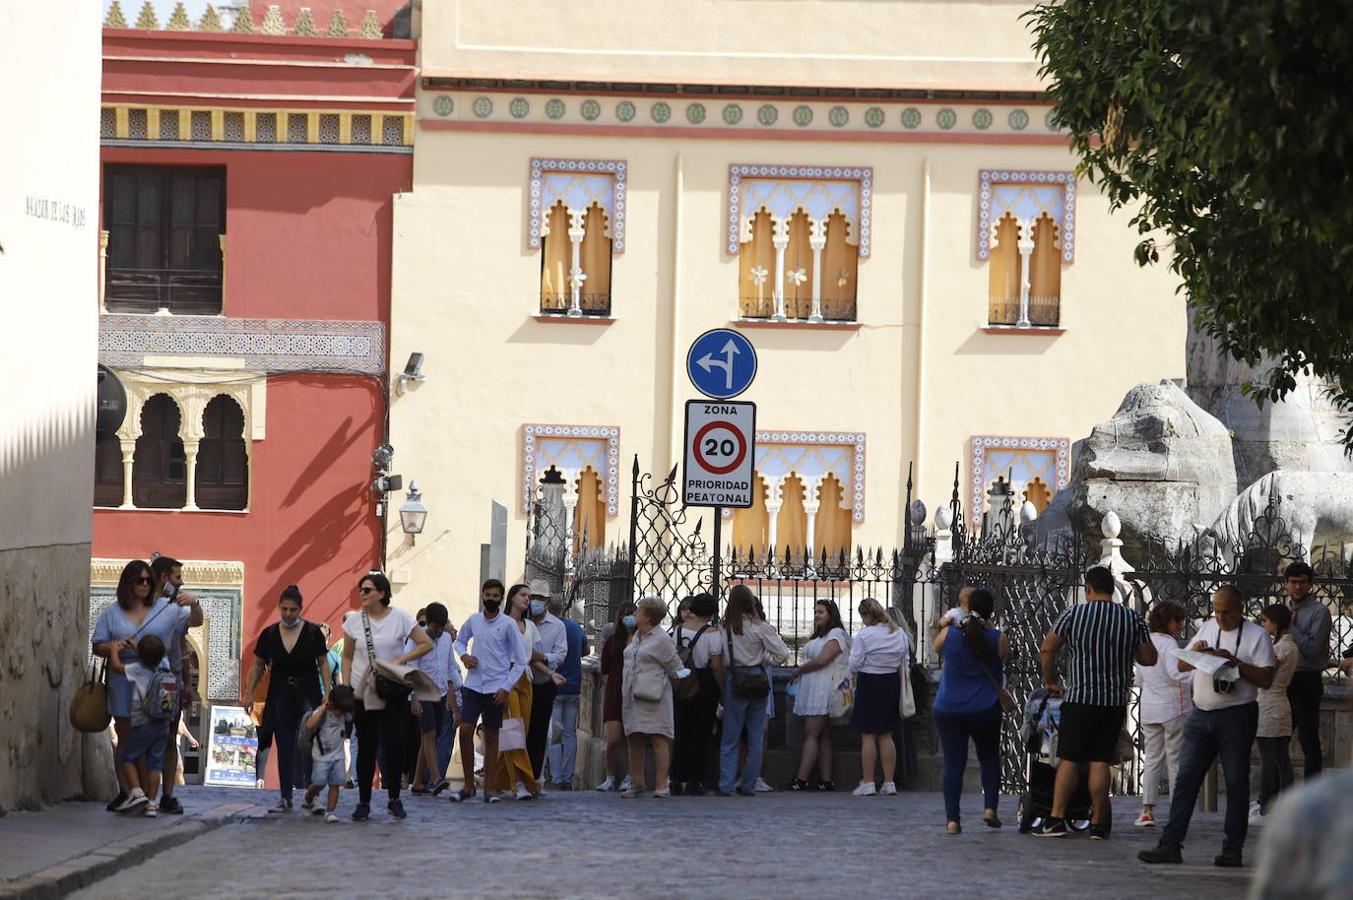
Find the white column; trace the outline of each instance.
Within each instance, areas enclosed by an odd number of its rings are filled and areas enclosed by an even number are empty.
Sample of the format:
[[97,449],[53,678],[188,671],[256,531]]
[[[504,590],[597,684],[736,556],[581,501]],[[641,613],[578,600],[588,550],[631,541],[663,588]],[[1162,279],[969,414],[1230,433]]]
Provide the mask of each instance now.
[[804,510],[806,517],[806,551],[807,557],[806,564],[810,574],[813,570],[816,553],[816,516],[821,507],[820,489],[824,476],[820,475],[815,477],[808,477],[800,476],[805,488]]
[[186,469],[186,489],[185,510],[197,510],[195,491],[195,474],[200,443],[196,440],[184,440],[184,446]]
[[101,312],[107,312],[105,307],[107,264],[109,237],[109,230],[99,230],[99,256],[98,289],[99,307]]
[[826,243],[826,220],[812,220],[810,226],[809,245],[813,253],[812,306],[812,311],[808,321],[814,323],[823,322],[821,309],[822,259],[822,253]]
[[789,242],[789,220],[773,218],[773,228],[772,241],[775,252],[775,269],[773,295],[775,300],[775,308],[774,319],[778,321],[786,320],[784,289],[784,281],[785,277],[784,264],[785,251]]
[[769,550],[770,569],[774,567],[777,558],[778,516],[783,504],[782,490],[785,475],[772,477],[766,476],[766,495],[765,506],[768,517],[767,542]]
[[568,209],[569,223],[568,236],[571,243],[571,268],[568,282],[571,290],[571,304],[567,314],[568,317],[581,317],[581,292],[587,277],[580,267],[580,248],[585,235],[585,210],[581,211]]
[[123,502],[121,508],[126,509],[134,509],[133,494],[133,482],[134,456],[136,440],[123,438],[119,441],[122,453],[123,471]]
[[580,475],[579,470],[564,470],[564,475],[566,486],[562,499],[566,514],[565,531],[564,566],[566,571],[570,571],[573,566],[574,545],[575,541],[574,536],[576,517],[576,511],[579,501],[578,486],[577,482]]
[[1031,286],[1031,258],[1034,247],[1034,221],[1030,219],[1019,221],[1020,234],[1016,245],[1021,259],[1020,296],[1020,312],[1016,327],[1023,328],[1031,328],[1031,322],[1029,316],[1029,298]]

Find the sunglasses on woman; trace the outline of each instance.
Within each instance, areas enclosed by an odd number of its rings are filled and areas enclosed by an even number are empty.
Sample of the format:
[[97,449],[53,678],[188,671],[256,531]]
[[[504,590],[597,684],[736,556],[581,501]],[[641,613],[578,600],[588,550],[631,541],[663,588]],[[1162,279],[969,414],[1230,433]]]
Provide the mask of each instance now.
[[134,583],[139,584],[149,584],[153,583],[152,577],[148,576],[141,576],[136,579]]

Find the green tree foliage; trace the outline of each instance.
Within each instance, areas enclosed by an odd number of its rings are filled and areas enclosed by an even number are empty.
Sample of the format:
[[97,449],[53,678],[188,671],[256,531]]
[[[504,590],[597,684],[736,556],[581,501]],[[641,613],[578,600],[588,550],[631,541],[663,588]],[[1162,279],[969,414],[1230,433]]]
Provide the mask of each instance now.
[[[1345,412],[1353,411],[1353,197],[1349,170],[1353,158],[1353,2],[1341,0],[1062,0],[1028,12],[1058,121],[1070,131],[1083,174],[1102,187],[1114,206],[1131,209],[1140,235],[1163,234],[1169,241],[1169,265],[1181,278],[1197,323],[1237,359],[1256,365],[1263,354],[1274,363],[1266,383],[1246,387],[1259,403],[1279,400],[1295,386],[1294,376],[1306,369],[1333,385],[1333,400]],[[1148,266],[1161,258],[1155,238],[1147,236],[1136,249],[1137,262]],[[1352,425],[1344,434],[1345,445],[1353,450]]]

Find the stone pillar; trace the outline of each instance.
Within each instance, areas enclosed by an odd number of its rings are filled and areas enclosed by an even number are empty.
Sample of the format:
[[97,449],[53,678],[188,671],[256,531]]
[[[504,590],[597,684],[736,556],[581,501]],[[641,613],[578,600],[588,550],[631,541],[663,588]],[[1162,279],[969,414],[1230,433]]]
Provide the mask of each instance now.
[[1016,245],[1021,259],[1020,296],[1020,313],[1016,326],[1020,328],[1031,328],[1032,324],[1029,317],[1029,296],[1031,288],[1031,258],[1034,247],[1034,220],[1021,220],[1019,224],[1020,230],[1020,235]]
[[565,511],[565,530],[564,563],[565,572],[571,570],[573,565],[575,537],[576,512],[579,500],[577,481],[580,475],[579,470],[565,470],[564,474],[566,486],[562,499]]
[[821,307],[822,253],[826,243],[826,220],[816,221],[810,223],[809,245],[813,252],[812,311],[808,321],[814,323],[823,322]]
[[581,304],[581,291],[587,277],[580,267],[580,248],[585,235],[585,211],[568,210],[569,222],[568,236],[571,244],[571,257],[572,263],[569,280],[571,295],[571,302],[567,317],[582,317]]
[[198,440],[184,440],[184,445],[186,468],[186,489],[185,510],[197,510],[195,491],[195,477],[198,453],[200,444]]
[[131,509],[135,508],[133,500],[133,484],[134,456],[136,440],[123,438],[119,442],[122,454],[123,468],[123,502],[121,508],[126,509]]
[[785,251],[789,241],[789,220],[775,218],[773,222],[773,230],[772,241],[775,252],[775,268],[773,294],[775,302],[774,320],[781,321],[786,319],[784,291],[784,281],[785,277],[784,262]]
[[98,289],[99,307],[101,312],[106,312],[105,302],[106,290],[107,260],[108,254],[109,234],[108,230],[99,230],[99,258]]
[[806,563],[809,573],[812,574],[816,550],[816,516],[820,509],[821,503],[819,492],[824,476],[820,475],[815,477],[802,477],[805,490],[804,510],[806,517],[806,544],[805,551],[807,556]]
[[765,506],[768,517],[767,540],[769,551],[770,569],[774,567],[777,558],[778,516],[783,504],[782,489],[785,475],[772,477],[766,476],[766,495]]

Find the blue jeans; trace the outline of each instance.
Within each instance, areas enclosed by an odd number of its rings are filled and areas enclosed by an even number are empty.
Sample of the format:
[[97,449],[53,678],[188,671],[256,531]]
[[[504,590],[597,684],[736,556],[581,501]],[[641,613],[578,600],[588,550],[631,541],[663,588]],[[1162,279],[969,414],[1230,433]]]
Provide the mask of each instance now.
[[297,691],[283,687],[268,694],[264,717],[269,717],[277,749],[277,765],[280,797],[291,801],[294,786],[308,787],[311,764],[310,747],[296,747],[296,741],[299,724],[312,710],[310,702]]
[[[760,773],[762,763],[766,722],[767,697],[752,699],[735,696],[731,689],[732,677],[728,677],[724,697],[724,711],[721,740],[719,790],[729,794],[733,791],[738,759],[739,742],[745,727],[747,739],[747,759],[740,787],[746,792],[751,792]],[[749,667],[749,671],[763,671],[758,667]]]
[[996,811],[999,795],[1001,770],[1000,751],[1001,710],[998,704],[987,710],[975,713],[946,713],[937,709],[933,711],[934,722],[938,733],[943,756],[942,787],[946,810],[947,821],[960,822],[960,800],[968,757],[968,741],[972,739],[980,765],[985,808]]
[[1195,709],[1185,724],[1182,749],[1178,769],[1178,785],[1172,785],[1170,814],[1161,839],[1161,845],[1174,848],[1182,847],[1204,778],[1213,761],[1219,757],[1225,778],[1226,800],[1223,849],[1243,850],[1247,833],[1250,795],[1250,757],[1257,730],[1258,704],[1253,702],[1213,711]]
[[577,726],[581,698],[579,694],[566,695],[562,693],[556,697],[550,726],[552,731],[557,727],[561,732],[560,742],[548,744],[548,764],[552,783],[558,785],[572,784],[575,766],[577,746]]

